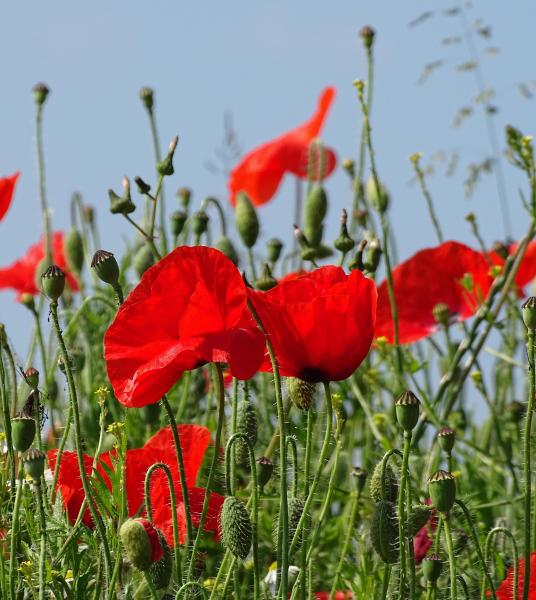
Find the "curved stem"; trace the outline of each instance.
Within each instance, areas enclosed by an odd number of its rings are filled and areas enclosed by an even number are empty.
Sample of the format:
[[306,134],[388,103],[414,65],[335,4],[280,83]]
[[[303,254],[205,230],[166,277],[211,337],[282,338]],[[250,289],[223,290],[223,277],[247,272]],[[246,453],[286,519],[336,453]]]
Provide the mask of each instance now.
[[[518,553],[518,548],[516,540],[510,530],[504,527],[495,527],[487,535],[485,547],[485,556],[486,564],[489,560],[490,549],[493,539],[497,534],[501,533],[507,536],[511,540],[513,549],[513,567],[514,571],[513,584],[513,599],[517,598],[518,582],[519,576]],[[482,582],[481,598],[485,599],[485,576],[484,574]],[[494,596],[496,597],[495,591]]]
[[219,216],[221,229],[221,235],[226,237],[227,233],[227,227],[225,214],[221,204],[216,198],[208,196],[202,203],[201,206],[201,210],[205,210],[211,202],[216,208]]
[[175,600],[180,600],[184,592],[191,588],[196,589],[201,592],[203,598],[206,599],[206,591],[204,587],[198,582],[190,581],[181,586],[177,592],[176,597],[175,595]]
[[528,599],[531,572],[530,563],[531,511],[531,445],[532,425],[536,388],[535,349],[535,331],[529,329],[527,333],[528,364],[529,382],[528,404],[526,412],[524,439],[524,463],[525,491],[524,509],[525,511],[524,534],[524,562],[525,566],[524,570],[523,591],[522,600]]

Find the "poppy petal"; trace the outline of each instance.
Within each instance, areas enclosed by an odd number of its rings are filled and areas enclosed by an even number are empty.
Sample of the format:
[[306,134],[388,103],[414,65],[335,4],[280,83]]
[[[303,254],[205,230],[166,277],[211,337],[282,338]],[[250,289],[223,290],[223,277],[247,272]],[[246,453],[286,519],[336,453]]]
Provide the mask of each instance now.
[[7,212],[11,204],[16,184],[20,175],[20,172],[17,172],[12,175],[7,177],[0,178],[0,220],[2,220]]

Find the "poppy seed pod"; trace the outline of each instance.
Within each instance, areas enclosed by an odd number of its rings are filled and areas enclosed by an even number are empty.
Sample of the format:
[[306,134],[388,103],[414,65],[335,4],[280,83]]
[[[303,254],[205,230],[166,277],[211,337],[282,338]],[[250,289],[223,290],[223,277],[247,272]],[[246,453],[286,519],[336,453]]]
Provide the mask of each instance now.
[[193,213],[191,217],[191,223],[192,231],[196,236],[200,236],[207,231],[209,219],[207,214],[204,210],[200,210]]
[[82,236],[77,229],[73,228],[67,235],[64,240],[64,249],[68,265],[71,271],[80,274],[84,263],[84,253]]
[[37,389],[39,382],[39,371],[33,367],[31,367],[24,371],[24,376],[25,380],[31,389]]
[[174,174],[173,159],[174,154],[179,140],[178,136],[175,136],[170,143],[168,149],[168,153],[165,158],[158,162],[156,166],[157,171],[160,175],[165,176],[170,176]]
[[255,288],[262,291],[267,291],[271,289],[277,285],[277,280],[273,277],[272,272],[269,265],[266,262],[263,267],[263,271],[261,277],[255,281]]
[[25,452],[32,445],[36,432],[36,422],[31,416],[18,416],[11,419],[12,439],[13,447],[20,452]]
[[397,398],[395,405],[395,410],[398,423],[407,434],[412,431],[418,421],[420,409],[420,401],[411,391],[407,390]]
[[443,470],[439,470],[428,478],[428,485],[429,495],[435,508],[440,512],[445,513],[450,511],[456,499],[456,484],[454,476],[450,473]]
[[437,438],[440,446],[446,453],[450,454],[454,446],[456,435],[455,431],[449,427],[444,427],[437,433]]
[[33,86],[32,90],[33,92],[34,100],[37,106],[40,107],[44,104],[48,96],[50,90],[46,84],[42,83],[38,83]]
[[233,496],[225,497],[225,499],[220,516],[220,526],[222,542],[225,548],[231,552],[236,558],[243,561],[248,556],[252,542],[252,526],[248,511],[242,502]]
[[386,465],[385,469],[383,486],[382,483],[383,461],[380,461],[376,466],[373,472],[370,482],[370,494],[373,500],[378,503],[383,499],[392,502],[396,501],[398,494],[398,486],[399,488],[398,476],[391,465]]
[[113,254],[113,253],[103,250],[97,250],[94,255],[91,262],[91,267],[94,271],[99,279],[105,283],[114,286],[118,285],[119,275],[119,266]]
[[340,233],[339,232],[339,237],[335,240],[334,245],[337,250],[345,254],[354,248],[355,244],[354,240],[350,237],[347,228],[347,213],[345,209],[342,210]]
[[288,395],[295,406],[300,409],[306,411],[309,409],[313,400],[314,394],[316,388],[315,384],[307,382],[295,377],[288,377],[286,380],[287,391]]
[[139,96],[146,109],[151,112],[154,104],[154,92],[152,88],[145,86],[139,90]]
[[283,248],[283,244],[280,239],[276,238],[271,238],[267,243],[267,258],[270,263],[275,264],[278,260],[281,254],[282,248]]
[[65,273],[56,265],[50,265],[41,276],[41,284],[43,292],[51,301],[56,302],[61,296],[65,288]]
[[37,449],[29,449],[22,455],[21,459],[26,472],[35,482],[39,482],[44,473],[45,459],[46,456],[44,452]]
[[352,471],[352,476],[354,479],[355,483],[358,493],[361,493],[364,488],[368,474],[366,470],[360,467],[355,467]]
[[274,467],[273,462],[268,458],[262,455],[257,461],[257,471],[258,483],[261,490],[264,488],[271,478],[273,473]]
[[161,558],[150,565],[148,574],[151,581],[157,590],[159,590],[167,588],[170,582],[172,573],[173,561],[171,550],[163,535],[160,531],[156,530],[162,548],[163,554]]
[[128,197],[124,197],[119,196],[111,189],[109,189],[108,192],[110,203],[110,212],[113,214],[120,214],[127,215],[135,211],[136,207],[132,201],[130,195]]
[[536,297],[531,296],[523,303],[522,308],[522,315],[524,323],[528,330],[532,331],[536,330]]
[[256,211],[248,196],[245,193],[241,192],[236,196],[235,216],[235,220],[238,232],[244,244],[248,248],[252,248],[256,243],[259,233],[260,227]]
[[398,543],[399,543],[398,520],[394,503],[383,500],[376,507],[372,516],[371,527],[371,539],[373,547],[382,560],[386,563],[391,564],[396,562],[399,556]]
[[122,524],[119,533],[120,539],[126,555],[127,559],[132,566],[141,571],[146,571],[156,562],[163,558],[164,552],[158,532],[147,519],[139,518],[137,519],[129,519]]
[[315,248],[313,248],[302,229],[298,225],[294,224],[294,235],[300,246],[301,250],[301,259],[308,261],[313,261],[316,257],[316,253]]
[[366,248],[363,253],[363,266],[365,270],[369,273],[375,273],[377,269],[383,252],[381,246],[380,241],[376,238],[375,238],[369,242]]
[[230,238],[225,235],[215,242],[214,247],[224,254],[237,267],[239,263],[239,257],[237,252]]
[[322,238],[323,228],[322,224],[327,212],[328,205],[328,201],[326,193],[323,187],[319,185],[310,192],[305,200],[304,213],[304,233],[311,246],[315,247],[319,245]]
[[133,262],[133,266],[135,271],[140,278],[149,268],[155,264],[155,259],[152,251],[149,246],[145,244],[139,248],[134,257]]
[[409,526],[410,530],[410,535],[412,536],[416,535],[419,530],[427,523],[430,517],[432,512],[432,507],[425,505],[418,505],[412,507]]
[[380,213],[384,213],[388,209],[389,203],[389,195],[387,190],[380,181],[378,191],[375,180],[372,176],[367,182],[366,195],[369,204],[375,208]]
[[[239,403],[237,411],[237,419],[236,432],[245,435],[250,443],[253,449],[256,445],[258,433],[258,425],[257,416],[253,404],[246,398]],[[239,437],[235,442],[236,446],[235,456],[237,464],[245,464],[249,459],[249,452],[247,443]]]
[[173,212],[170,216],[170,220],[171,230],[172,234],[176,236],[180,235],[183,230],[185,224],[187,219],[187,215],[185,211],[179,210]]
[[438,554],[432,554],[423,558],[422,564],[423,574],[427,581],[435,585],[441,574],[443,562],[441,558]]

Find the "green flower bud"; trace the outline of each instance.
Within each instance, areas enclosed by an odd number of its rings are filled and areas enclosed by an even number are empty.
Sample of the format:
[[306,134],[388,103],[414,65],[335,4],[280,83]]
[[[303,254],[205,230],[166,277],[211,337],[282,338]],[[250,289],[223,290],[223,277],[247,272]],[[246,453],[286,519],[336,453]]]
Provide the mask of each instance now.
[[244,244],[248,248],[252,248],[256,243],[259,233],[259,223],[256,211],[248,196],[244,192],[237,193],[235,211],[235,220],[238,232]]
[[391,465],[388,464],[385,468],[384,484],[382,486],[382,481],[383,461],[380,461],[376,466],[373,472],[370,482],[370,495],[375,502],[379,503],[382,499],[391,502],[396,502],[398,494],[398,489],[399,485],[398,481],[398,477]]
[[21,304],[22,304],[32,312],[36,311],[35,301],[33,295],[28,293],[23,293],[25,294],[21,294],[20,299]]
[[397,420],[399,424],[405,432],[411,432],[417,423],[419,417],[420,407],[420,401],[411,391],[407,390],[400,395],[396,401],[395,408]]
[[365,486],[366,480],[368,476],[368,472],[364,469],[360,467],[355,467],[352,471],[352,476],[354,479],[357,490],[360,495]]
[[239,262],[239,257],[237,252],[230,238],[226,236],[222,236],[214,245],[215,248],[219,250],[237,266],[238,266]]
[[349,235],[347,228],[347,213],[345,209],[342,210],[340,233],[339,232],[339,237],[335,240],[334,245],[337,250],[345,254],[351,250],[352,250],[355,245],[354,241]]
[[208,224],[209,220],[207,213],[203,210],[198,211],[194,212],[191,218],[191,223],[192,231],[196,236],[200,236],[207,231]]
[[151,112],[153,108],[154,102],[154,92],[152,88],[148,87],[142,87],[139,92],[139,96],[142,102],[148,111]]
[[355,176],[355,162],[351,159],[344,159],[342,163],[342,166],[344,170],[348,173],[349,177],[353,180]]
[[139,518],[137,519],[128,519],[122,525],[119,532],[119,536],[127,559],[132,566],[141,571],[147,571],[156,562],[162,559],[164,554],[164,550],[161,543],[161,538],[158,531],[145,519]]
[[187,219],[187,215],[185,211],[179,210],[173,212],[170,216],[171,227],[171,231],[174,236],[180,235],[183,230],[185,224]]
[[289,397],[295,406],[301,410],[308,411],[312,403],[314,397],[314,393],[316,388],[315,384],[304,381],[298,378],[291,377],[287,377],[286,382],[287,392]]
[[399,554],[398,545],[399,541],[398,532],[398,519],[394,503],[382,499],[376,507],[372,516],[371,527],[371,539],[373,547],[382,560],[386,563],[390,564],[394,563],[398,560]]
[[185,209],[188,208],[191,198],[191,194],[192,196],[191,190],[188,188],[184,187],[177,190],[177,196],[182,205]]
[[36,432],[36,422],[31,416],[18,416],[11,419],[12,438],[13,446],[18,452],[25,452],[32,445]]
[[264,488],[271,478],[273,473],[274,467],[273,462],[268,458],[262,455],[257,461],[257,473],[258,483],[261,490]]
[[375,35],[375,31],[369,26],[365,26],[360,30],[359,35],[363,39],[363,43],[366,49],[370,49],[373,45]]
[[445,513],[450,511],[456,499],[456,484],[455,479],[451,473],[443,470],[439,470],[428,479],[428,485],[429,495],[435,508],[440,512]]
[[39,482],[44,473],[45,461],[46,454],[42,451],[37,449],[29,449],[22,455],[21,459],[26,472],[35,482]]
[[46,84],[42,83],[38,83],[33,86],[32,90],[34,97],[35,104],[39,107],[43,106],[49,94],[49,89]]
[[318,246],[313,249],[314,254],[314,258],[319,260],[327,258],[333,256],[333,250],[328,246],[322,243],[321,242]]
[[450,454],[454,446],[456,435],[455,431],[449,427],[444,427],[438,431],[437,438],[440,446],[446,453]]
[[28,369],[24,371],[24,377],[26,382],[32,390],[37,389],[39,384],[39,374],[38,370],[33,367],[29,367]]
[[370,273],[375,273],[378,267],[382,254],[382,250],[381,245],[379,240],[375,238],[368,244],[364,252],[363,257],[363,266],[366,271]]
[[169,144],[168,153],[164,159],[158,162],[156,166],[157,172],[161,175],[166,176],[170,176],[174,174],[173,159],[174,153],[176,149],[179,139],[177,135]]
[[172,553],[170,548],[161,532],[157,530],[158,535],[161,546],[162,546],[163,554],[162,558],[151,564],[148,574],[151,581],[157,590],[161,590],[168,587],[171,579],[173,563]]
[[283,243],[277,238],[271,238],[267,243],[267,258],[270,263],[275,264],[278,260],[280,256],[283,247]]
[[314,247],[319,245],[322,238],[323,228],[322,224],[327,212],[328,204],[327,196],[323,187],[319,185],[310,192],[305,200],[304,213],[304,233],[310,245]]
[[255,286],[257,290],[266,291],[271,289],[277,285],[277,280],[273,277],[272,272],[268,264],[265,262],[263,269],[261,277],[255,281]]
[[389,204],[389,195],[387,190],[380,181],[380,190],[378,192],[376,185],[375,180],[371,177],[368,181],[367,185],[366,196],[369,203],[372,206],[380,213],[384,213],[387,209]]
[[220,516],[220,525],[222,544],[228,550],[239,560],[246,560],[251,547],[253,530],[248,511],[242,502],[232,495],[225,499]]
[[423,574],[427,581],[435,585],[441,574],[443,562],[441,558],[438,554],[432,554],[423,558],[422,564]]
[[425,505],[418,505],[412,507],[411,515],[410,520],[410,534],[412,537],[417,534],[420,529],[425,526],[428,521],[430,517],[432,512],[432,507]]
[[350,271],[357,270],[364,271],[363,258],[364,250],[367,245],[367,240],[362,240],[358,245],[357,250],[354,256],[350,262],[348,266]]
[[65,274],[57,265],[52,265],[47,268],[41,276],[41,285],[43,293],[52,301],[55,302],[60,298],[65,288]]
[[119,275],[119,266],[113,254],[113,253],[103,250],[98,250],[94,255],[91,262],[91,267],[95,272],[98,278],[105,283],[114,286],[118,285]]
[[[244,398],[239,404],[237,410],[237,419],[236,432],[245,435],[250,443],[253,449],[257,443],[258,431],[258,425],[257,416],[253,405],[248,398]],[[244,464],[248,462],[249,458],[248,444],[240,438],[235,441],[235,456],[237,464]]]
[[84,252],[82,236],[78,230],[73,228],[67,235],[64,241],[64,250],[70,270],[79,275],[82,270],[84,262]]
[[137,186],[138,192],[143,195],[147,194],[150,192],[151,186],[147,183],[140,177],[135,175],[134,180]]
[[127,186],[128,194],[123,196],[119,196],[110,188],[108,192],[110,203],[110,212],[113,214],[121,214],[126,215],[130,214],[135,211],[136,207],[131,198],[129,186],[128,188]]
[[133,259],[133,266],[135,271],[140,278],[149,268],[155,264],[155,259],[151,249],[149,246],[145,244],[139,248],[135,255]]
[[528,330],[532,331],[536,330],[536,297],[531,296],[523,303],[522,308],[522,315],[524,323]]

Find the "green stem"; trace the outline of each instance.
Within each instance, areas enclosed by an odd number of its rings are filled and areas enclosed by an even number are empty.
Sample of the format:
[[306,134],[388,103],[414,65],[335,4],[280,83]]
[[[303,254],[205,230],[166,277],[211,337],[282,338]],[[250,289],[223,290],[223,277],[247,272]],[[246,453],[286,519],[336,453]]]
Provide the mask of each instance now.
[[40,482],[36,482],[35,487],[37,496],[40,525],[40,543],[39,566],[39,600],[45,600],[45,594],[46,582],[45,577],[45,564],[47,540],[46,529],[46,517],[43,502],[43,491]]
[[[158,133],[157,129],[156,120],[153,109],[149,109],[148,112],[155,157],[157,164],[161,159],[161,153]],[[162,187],[161,194],[160,211],[159,216],[162,241],[162,250],[163,254],[167,254],[167,240],[165,224],[166,215],[164,191]],[[155,195],[154,210],[156,210],[156,201],[158,194],[158,190]],[[154,215],[153,220],[154,222]]]
[[125,219],[139,232],[149,245],[155,257],[160,260],[162,257],[155,244],[152,235],[148,233],[143,229],[132,219],[128,216],[130,215],[124,214]]
[[[501,533],[507,536],[512,543],[513,551],[513,567],[514,571],[513,584],[513,599],[517,598],[518,583],[519,577],[518,548],[516,540],[512,533],[506,527],[496,527],[487,534],[485,549],[485,560],[487,565],[490,557],[490,552],[492,540],[497,534]],[[486,574],[484,574],[482,579],[481,590],[481,599],[484,600],[486,596],[485,583],[486,585]],[[494,597],[496,598],[494,587],[492,586]]]
[[256,281],[257,277],[255,262],[252,249],[248,247],[247,252],[249,264],[253,281]]
[[10,554],[9,577],[11,596],[11,600],[16,600],[16,585],[15,570],[17,559],[19,524],[19,515],[23,489],[23,472],[22,465],[20,465],[14,506],[12,516]]
[[56,457],[56,463],[53,476],[53,480],[51,488],[51,504],[54,504],[56,495],[56,490],[57,482],[59,475],[60,465],[63,453],[70,431],[72,420],[73,411],[72,404],[69,404],[69,407],[65,426],[64,431],[61,438]]
[[159,597],[154,585],[151,580],[150,576],[148,572],[144,572],[145,581],[146,583],[150,593],[152,599],[155,600],[159,600]]
[[204,587],[198,582],[191,581],[186,583],[179,588],[175,597],[175,600],[180,600],[182,596],[187,590],[191,588],[195,589],[201,593],[202,598],[206,599],[206,591]]
[[52,236],[50,220],[50,215],[47,200],[46,189],[45,168],[42,129],[42,116],[43,106],[42,104],[37,107],[35,124],[36,128],[36,139],[38,167],[39,191],[42,217],[43,221],[44,244],[45,250],[45,265],[48,266],[52,263],[53,258],[52,253]]
[[457,600],[457,588],[456,567],[456,563],[453,545],[452,536],[448,515],[443,514],[442,518],[444,525],[445,535],[447,544],[450,576],[450,596],[451,600]]
[[6,374],[2,358],[1,349],[0,352],[0,390],[2,409],[4,424],[4,429],[6,436],[6,441],[9,458],[10,470],[11,494],[15,494],[15,456],[12,439],[11,421],[10,417],[6,386]]
[[429,214],[431,220],[437,236],[439,244],[443,243],[444,240],[440,224],[435,211],[431,195],[426,185],[425,176],[419,163],[418,161],[412,161],[414,166],[415,171],[420,187],[422,193],[426,201]]
[[390,564],[386,563],[384,567],[383,583],[382,588],[382,592],[381,599],[383,600],[387,600],[387,597],[388,593],[391,574],[391,566]]
[[221,204],[216,198],[208,196],[203,202],[202,201],[201,210],[207,210],[208,204],[212,204],[216,207],[219,217],[220,221],[221,233],[222,237],[227,235],[227,226],[225,214]]
[[7,356],[8,360],[8,365],[10,374],[11,382],[11,417],[15,416],[17,409],[18,399],[17,382],[16,375],[17,377],[17,372],[15,363],[13,353],[8,342],[7,341],[3,344],[3,348]]
[[531,565],[530,566],[531,518],[531,448],[532,422],[536,389],[535,340],[535,331],[530,329],[527,333],[528,365],[529,384],[528,403],[526,415],[524,438],[524,460],[525,494],[524,509],[525,513],[524,532],[524,562],[525,566],[524,570],[523,591],[522,600],[527,600],[529,592]]
[[407,578],[406,565],[407,535],[407,528],[405,506],[405,499],[408,471],[409,458],[411,443],[411,433],[404,431],[404,441],[402,465],[401,476],[401,480],[399,488],[398,503],[398,513],[400,574],[398,598],[401,600],[405,594],[405,586]]
[[[309,484],[311,464],[311,458],[313,447],[313,441],[314,413],[313,407],[310,407],[307,412],[307,423],[305,449],[305,458],[303,482],[304,492],[304,497],[307,497],[309,493]],[[307,568],[307,539],[303,539],[301,551],[301,568],[304,573]],[[307,577],[302,577],[302,600],[306,600],[306,592]]]

